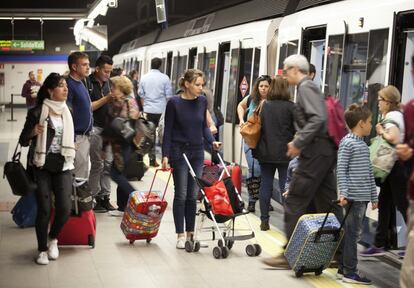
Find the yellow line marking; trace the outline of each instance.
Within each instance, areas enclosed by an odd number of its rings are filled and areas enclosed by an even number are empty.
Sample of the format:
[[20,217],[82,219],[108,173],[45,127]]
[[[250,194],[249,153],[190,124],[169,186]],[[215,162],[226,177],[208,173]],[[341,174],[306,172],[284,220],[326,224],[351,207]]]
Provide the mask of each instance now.
[[[257,241],[265,252],[270,255],[277,255],[283,252],[283,246],[287,241],[285,236],[282,231],[272,225],[270,230],[266,231],[260,231],[259,227],[260,225],[260,221],[259,217],[253,214],[247,214],[248,219],[253,227]],[[302,278],[308,282],[313,286],[317,288],[348,288],[353,287],[357,288],[362,286],[357,284],[347,284],[336,278],[337,269],[331,268],[325,269],[322,275],[318,276],[310,274],[305,274]],[[248,223],[244,220],[242,225],[241,221],[236,221],[236,228],[243,229],[249,229]],[[168,179],[168,173],[158,173],[159,176],[165,183]],[[155,168],[151,167],[148,171],[155,173]],[[173,182],[172,178],[168,186],[173,187]],[[377,286],[371,285],[369,286],[374,288]]]

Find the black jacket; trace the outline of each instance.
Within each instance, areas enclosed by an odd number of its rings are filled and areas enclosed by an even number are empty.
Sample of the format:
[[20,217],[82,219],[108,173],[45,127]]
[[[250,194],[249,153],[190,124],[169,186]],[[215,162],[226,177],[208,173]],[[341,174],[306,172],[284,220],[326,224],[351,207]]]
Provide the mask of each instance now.
[[289,160],[286,154],[287,152],[287,144],[292,141],[295,133],[294,122],[294,105],[291,101],[275,100],[267,101],[263,105],[260,116],[261,116],[261,134],[259,142],[257,146],[253,151],[253,156],[261,163],[288,164]]
[[[32,162],[36,145],[37,140],[37,136],[32,136],[32,132],[36,124],[38,124],[41,115],[42,105],[38,105],[28,111],[25,124],[19,138],[19,142],[21,146],[25,147],[30,145],[28,154],[28,158],[27,165],[28,167],[32,166]],[[53,139],[55,135],[55,130],[52,122],[50,118],[48,118],[47,136],[46,151],[48,151]]]

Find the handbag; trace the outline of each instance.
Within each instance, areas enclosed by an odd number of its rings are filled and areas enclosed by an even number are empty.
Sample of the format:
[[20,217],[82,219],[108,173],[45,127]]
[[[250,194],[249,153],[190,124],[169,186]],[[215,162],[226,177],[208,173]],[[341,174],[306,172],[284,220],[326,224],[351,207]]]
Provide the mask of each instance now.
[[3,178],[7,177],[7,179],[14,195],[23,196],[33,192],[37,189],[37,185],[29,175],[23,166],[20,161],[21,151],[21,147],[19,142],[16,147],[11,161],[5,163],[4,167],[4,171]]
[[[370,152],[370,158],[373,170],[374,177],[379,179],[382,184],[391,171],[398,158],[396,151],[395,145],[391,144],[384,139],[382,135],[379,135],[371,140],[371,144],[369,148]],[[395,125],[399,128],[398,124],[391,120],[386,120],[380,123],[382,124],[391,123]]]
[[255,149],[260,139],[261,133],[261,122],[260,115],[262,107],[264,102],[261,102],[250,117],[248,119],[240,128],[240,132],[245,142],[250,148]]
[[134,139],[133,137],[133,142],[135,146],[137,152],[141,154],[142,155],[144,155],[150,152],[154,145],[155,133],[156,127],[154,123],[145,119],[145,118],[141,117],[140,118],[136,120],[136,129],[137,129]]
[[254,162],[253,160],[252,175],[251,177],[246,179],[246,182],[248,193],[251,199],[256,200],[260,199],[259,198],[259,195],[261,183],[261,177],[254,176]]
[[56,173],[60,172],[64,169],[63,168],[65,161],[65,157],[59,153],[47,153],[45,158],[45,162],[42,168],[43,169],[49,171],[47,172]]
[[18,227],[22,228],[31,227],[35,226],[35,224],[37,213],[37,205],[35,196],[35,192],[27,195],[23,196],[19,199],[14,207],[11,212],[13,221],[15,222]]
[[[111,121],[110,126],[116,135],[121,137],[121,138],[127,142],[131,142],[132,139],[135,134],[135,130],[131,123],[131,121],[128,117],[126,118],[118,116]],[[130,111],[128,100],[125,100],[127,107],[127,114],[129,117]]]
[[143,160],[143,156],[137,151],[134,151],[131,155],[131,156],[126,165],[123,171],[123,173],[127,178],[130,181],[136,181],[134,180],[140,181],[148,169]]
[[204,187],[203,189],[211,205],[212,210],[215,215],[232,216],[234,215],[234,213],[225,184],[222,180],[215,183],[209,187]]

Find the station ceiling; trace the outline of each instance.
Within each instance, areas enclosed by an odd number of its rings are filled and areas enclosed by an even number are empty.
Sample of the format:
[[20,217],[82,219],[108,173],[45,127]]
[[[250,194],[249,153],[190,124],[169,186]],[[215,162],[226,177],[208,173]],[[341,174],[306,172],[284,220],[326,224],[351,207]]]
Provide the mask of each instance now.
[[[43,39],[48,42],[48,36],[60,33],[67,36],[69,41],[74,41],[73,31],[73,27],[77,19],[87,17],[90,7],[97,1],[93,0],[73,0],[69,1],[55,0],[24,0],[6,1],[2,0],[0,6],[0,39],[11,39],[11,21],[6,18],[12,16],[16,18],[20,17],[27,19],[14,20],[14,29],[13,27],[14,38],[18,37],[24,39],[38,39],[39,35],[39,20],[34,19],[30,20],[27,18],[40,17],[65,17],[66,20],[59,21],[55,20],[45,21],[43,32]],[[108,36],[109,54],[113,55],[117,53],[123,43],[130,41],[159,27],[156,21],[155,4],[155,0],[118,0],[118,8],[109,8],[105,16],[98,16],[95,20],[95,24],[107,25],[108,29]],[[205,1],[183,0],[166,0],[168,24],[170,25],[190,19],[237,4],[244,2],[248,2],[250,0],[213,0]],[[49,35],[49,31],[54,32]]]

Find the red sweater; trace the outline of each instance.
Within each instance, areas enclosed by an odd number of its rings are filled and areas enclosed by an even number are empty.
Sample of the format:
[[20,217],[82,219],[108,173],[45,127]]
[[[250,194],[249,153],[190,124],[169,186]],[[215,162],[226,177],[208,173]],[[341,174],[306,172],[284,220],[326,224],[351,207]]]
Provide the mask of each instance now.
[[[406,104],[404,108],[405,139],[405,143],[409,144],[414,150],[414,99],[413,99]],[[407,195],[410,200],[414,200],[414,162],[411,170],[409,183],[408,184],[408,195]]]

